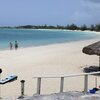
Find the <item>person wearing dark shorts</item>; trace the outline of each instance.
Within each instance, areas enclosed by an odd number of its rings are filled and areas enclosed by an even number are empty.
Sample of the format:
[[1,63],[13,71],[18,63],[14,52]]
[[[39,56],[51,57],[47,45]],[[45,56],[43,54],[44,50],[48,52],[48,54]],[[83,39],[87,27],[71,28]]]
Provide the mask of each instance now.
[[16,40],[15,42],[15,50],[19,49],[18,48],[18,44]]

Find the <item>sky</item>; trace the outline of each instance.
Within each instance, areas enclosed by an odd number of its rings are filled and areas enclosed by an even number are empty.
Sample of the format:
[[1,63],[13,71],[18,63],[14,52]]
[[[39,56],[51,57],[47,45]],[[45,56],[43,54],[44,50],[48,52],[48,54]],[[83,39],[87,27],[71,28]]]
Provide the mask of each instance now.
[[85,25],[98,24],[100,23],[100,0],[0,0],[0,26],[11,26],[28,25],[45,25],[43,24],[52,25],[65,25],[74,23],[75,24],[79,26],[80,25],[87,24]]

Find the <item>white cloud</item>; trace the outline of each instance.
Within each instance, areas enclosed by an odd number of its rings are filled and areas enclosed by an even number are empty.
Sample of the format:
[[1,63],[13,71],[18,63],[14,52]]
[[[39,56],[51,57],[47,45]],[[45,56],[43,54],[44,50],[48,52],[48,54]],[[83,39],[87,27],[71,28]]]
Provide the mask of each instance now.
[[80,10],[79,8],[76,12],[75,11],[72,17],[71,18],[73,22],[73,23],[86,24],[87,24],[87,25],[100,23],[100,2],[99,4],[100,0],[82,0],[81,4],[82,5]]

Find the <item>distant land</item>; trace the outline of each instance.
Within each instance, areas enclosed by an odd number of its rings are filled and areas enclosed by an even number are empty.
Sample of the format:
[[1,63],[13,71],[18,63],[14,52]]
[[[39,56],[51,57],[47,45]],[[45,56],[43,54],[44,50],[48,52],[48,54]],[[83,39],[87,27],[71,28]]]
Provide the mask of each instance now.
[[78,26],[74,24],[64,26],[58,25],[56,26],[48,25],[44,24],[46,25],[31,25],[17,26],[12,27],[8,26],[1,26],[0,29],[6,29],[4,28],[11,29],[59,29],[72,30],[79,30],[83,31],[87,30],[94,31],[100,31],[100,24],[97,24],[89,26],[89,27],[84,24],[85,25],[79,26]]

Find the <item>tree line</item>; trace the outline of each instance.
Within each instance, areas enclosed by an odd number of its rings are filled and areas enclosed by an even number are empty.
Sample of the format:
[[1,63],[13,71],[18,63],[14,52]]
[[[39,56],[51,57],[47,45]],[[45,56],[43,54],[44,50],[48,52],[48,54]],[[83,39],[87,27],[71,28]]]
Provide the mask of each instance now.
[[81,26],[78,26],[74,24],[64,26],[58,25],[54,26],[50,25],[45,25],[47,24],[43,25],[27,25],[21,26],[11,27],[7,26],[9,27],[5,26],[7,27],[0,27],[1,28],[10,28],[23,29],[60,29],[73,30],[79,30],[83,31],[87,30],[94,31],[100,31],[100,24],[90,25],[92,26],[86,26],[85,24]]

